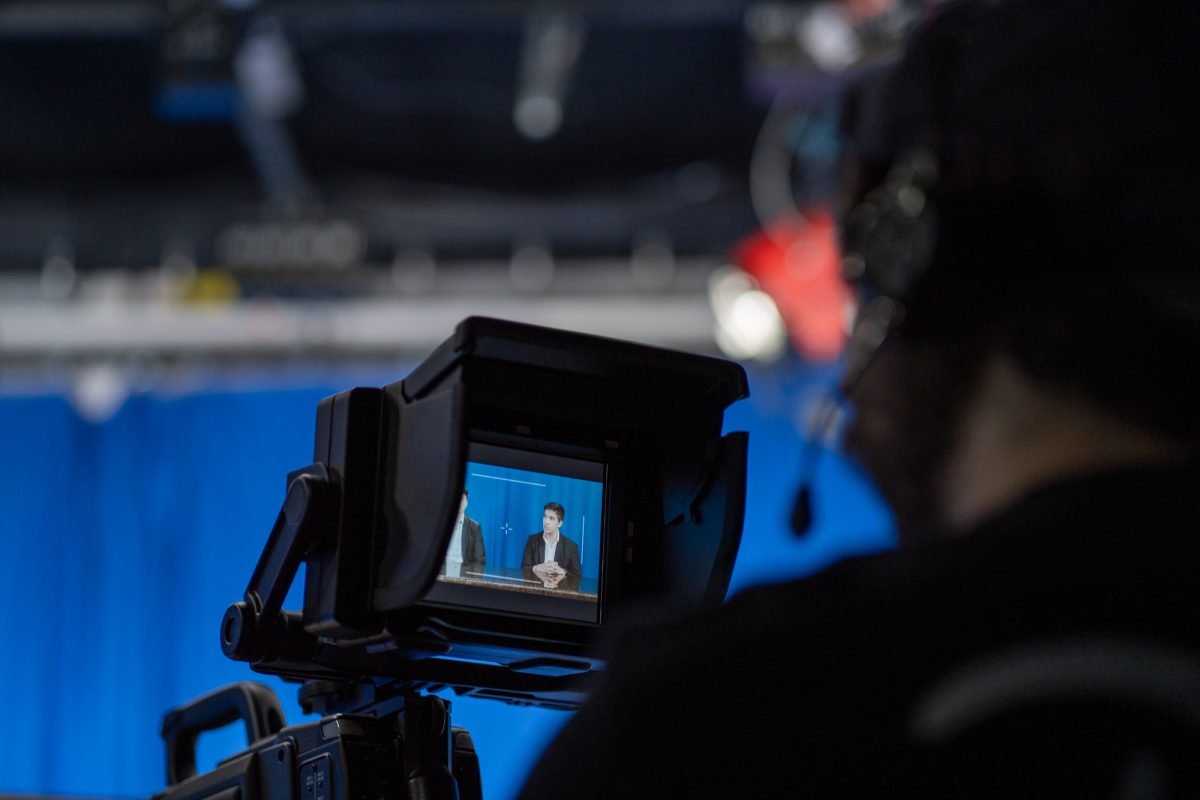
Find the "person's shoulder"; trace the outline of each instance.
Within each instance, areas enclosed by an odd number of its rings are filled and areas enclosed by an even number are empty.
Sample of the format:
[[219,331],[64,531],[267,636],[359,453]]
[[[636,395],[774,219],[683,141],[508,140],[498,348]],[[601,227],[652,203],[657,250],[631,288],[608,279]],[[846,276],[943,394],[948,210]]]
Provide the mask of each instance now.
[[[608,665],[589,701],[574,719],[568,738],[557,746],[557,753],[591,753],[615,763],[622,752],[657,752],[672,769],[688,769],[687,776],[706,774],[702,768],[734,754],[741,759],[749,757],[747,747],[768,760],[773,770],[788,765],[795,756],[763,756],[762,743],[784,741],[794,745],[806,739],[825,747],[821,760],[839,743],[854,720],[863,720],[876,731],[903,706],[905,692],[920,665],[906,666],[902,659],[921,639],[915,632],[928,622],[916,597],[929,597],[931,591],[905,592],[912,554],[894,552],[846,560],[811,577],[745,589],[720,606],[700,613],[649,620],[655,609],[633,612],[644,624],[624,630],[607,643]],[[653,794],[661,780],[659,760],[640,758],[632,772],[597,777]],[[703,794],[721,782],[691,786],[679,796]],[[727,741],[728,732],[753,732],[744,745]],[[662,731],[707,732],[675,739],[660,736]],[[896,679],[897,689],[880,678]]]
[[625,631],[613,643],[613,672],[618,676],[637,673],[634,682],[640,682],[646,674],[680,675],[680,664],[694,674],[736,674],[751,680],[773,680],[813,669],[818,662],[842,660],[849,651],[887,645],[888,641],[902,637],[908,628],[923,624],[918,607],[935,592],[936,577],[921,574],[920,558],[902,550],[849,558],[814,575],[790,581],[756,586],[739,592],[722,605],[708,611],[660,621]]

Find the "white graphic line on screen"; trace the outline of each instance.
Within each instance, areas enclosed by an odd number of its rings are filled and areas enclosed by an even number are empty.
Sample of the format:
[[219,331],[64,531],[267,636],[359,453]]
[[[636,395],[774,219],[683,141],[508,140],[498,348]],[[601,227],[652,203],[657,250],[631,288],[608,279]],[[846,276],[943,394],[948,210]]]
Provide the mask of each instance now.
[[499,580],[523,583],[538,584],[542,582],[488,573],[468,571],[464,574],[472,576],[481,577]]
[[546,484],[500,477],[477,473],[471,473],[471,477],[476,477],[501,481],[535,486],[545,488]]

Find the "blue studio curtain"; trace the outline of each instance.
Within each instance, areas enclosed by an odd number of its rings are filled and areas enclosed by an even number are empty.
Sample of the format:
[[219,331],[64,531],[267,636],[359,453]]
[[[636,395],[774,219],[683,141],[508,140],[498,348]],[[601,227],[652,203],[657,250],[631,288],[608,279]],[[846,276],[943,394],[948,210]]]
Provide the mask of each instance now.
[[[311,463],[316,402],[349,384],[283,391],[221,391],[182,396],[133,396],[108,422],[88,423],[61,396],[0,397],[0,438],[11,464],[0,484],[0,534],[5,548],[0,563],[0,612],[5,641],[0,647],[0,685],[6,687],[6,716],[12,723],[0,792],[146,796],[164,787],[165,759],[159,733],[163,712],[226,683],[259,679],[277,690],[290,723],[305,721],[295,700],[297,686],[255,673],[221,655],[217,633],[224,609],[242,594],[283,499],[287,471]],[[559,712],[511,708],[495,701],[454,700],[455,723],[469,728],[479,748],[489,797],[513,795],[535,756],[565,717]],[[245,746],[244,733],[235,727],[200,739],[200,769]],[[300,608],[299,579],[286,606]]]
[[[320,398],[352,385],[381,385],[398,375],[379,375],[367,380],[315,380],[289,390],[240,387],[180,395],[135,395],[105,422],[87,422],[61,396],[0,396],[0,442],[8,458],[0,488],[0,626],[0,686],[6,687],[6,768],[0,775],[0,792],[75,794],[144,797],[164,787],[165,769],[159,731],[163,712],[233,680],[260,680],[277,689],[290,722],[305,721],[295,703],[296,687],[224,659],[218,643],[219,620],[228,604],[240,598],[279,509],[287,472],[311,462],[315,405]],[[792,420],[798,399],[813,383],[802,373],[752,373],[753,397],[729,410],[726,428],[751,431],[746,524],[731,590],[811,572],[846,554],[890,545],[889,521],[881,505],[854,469],[832,453],[824,454],[813,484],[818,523],[800,540],[786,530],[793,493],[801,476],[801,445]],[[559,712],[511,707],[494,701],[453,698],[455,723],[470,729],[480,756],[486,797],[513,797],[535,758],[568,715]],[[520,560],[520,543],[540,527],[540,495],[504,520],[484,521],[489,556]],[[199,767],[209,770],[218,758],[244,747],[244,734],[234,728],[201,739]],[[567,508],[566,534],[574,538],[592,500],[583,494],[558,501]],[[300,608],[299,579],[286,607]],[[509,521],[514,541],[503,543],[503,523]],[[472,514],[479,488],[471,482]]]

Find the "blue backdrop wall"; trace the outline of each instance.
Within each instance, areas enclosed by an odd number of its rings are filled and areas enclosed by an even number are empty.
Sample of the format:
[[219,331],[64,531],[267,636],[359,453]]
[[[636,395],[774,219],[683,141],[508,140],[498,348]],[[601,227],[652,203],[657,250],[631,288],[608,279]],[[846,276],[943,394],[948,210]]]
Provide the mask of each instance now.
[[[164,760],[158,732],[163,712],[227,682],[260,679],[278,690],[290,721],[301,721],[294,686],[258,675],[220,655],[217,633],[224,607],[240,597],[278,510],[287,471],[310,462],[316,401],[355,383],[381,384],[397,376],[381,375],[375,380],[325,378],[289,390],[231,386],[197,393],[134,395],[107,422],[86,422],[61,395],[0,396],[0,439],[10,460],[0,487],[0,622],[6,635],[0,649],[0,686],[7,687],[7,716],[16,734],[6,737],[6,768],[0,775],[0,792],[146,796],[164,786]],[[731,590],[812,571],[845,554],[886,547],[891,537],[887,515],[860,476],[837,456],[826,454],[816,475],[818,524],[803,541],[786,532],[786,521],[800,468],[800,443],[791,417],[813,382],[810,376],[793,372],[752,375],[753,398],[731,409],[726,428],[752,431],[746,530]],[[455,722],[470,728],[480,754],[486,797],[512,797],[538,753],[566,718],[562,712],[513,708],[491,701],[456,699]],[[245,744],[234,728],[201,738],[201,769]],[[299,607],[299,593],[293,590],[288,607]]]

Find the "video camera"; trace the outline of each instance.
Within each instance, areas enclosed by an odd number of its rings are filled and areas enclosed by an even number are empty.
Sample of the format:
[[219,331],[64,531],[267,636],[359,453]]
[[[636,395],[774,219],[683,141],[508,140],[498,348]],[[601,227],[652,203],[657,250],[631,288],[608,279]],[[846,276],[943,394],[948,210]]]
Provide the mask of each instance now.
[[[313,464],[289,474],[286,498],[242,601],[231,605],[221,623],[221,646],[228,657],[249,662],[254,670],[301,681],[300,705],[324,720],[285,728],[275,694],[256,684],[237,684],[168,713],[164,721],[169,786],[158,798],[177,800],[374,796],[447,797],[479,795],[479,775],[468,733],[451,727],[445,692],[562,709],[577,707],[604,661],[589,647],[603,630],[636,623],[645,610],[686,610],[718,605],[725,595],[741,532],[744,507],[747,434],[722,434],[724,409],[748,393],[744,370],[731,362],[575,333],[483,318],[469,318],[405,379],[381,388],[354,388],[319,402]],[[200,731],[243,720],[251,746],[205,775],[195,776],[194,749]],[[302,562],[306,568],[303,612],[284,611],[281,604]]]

